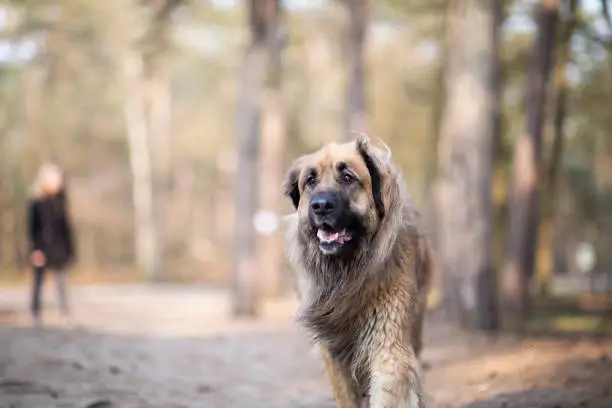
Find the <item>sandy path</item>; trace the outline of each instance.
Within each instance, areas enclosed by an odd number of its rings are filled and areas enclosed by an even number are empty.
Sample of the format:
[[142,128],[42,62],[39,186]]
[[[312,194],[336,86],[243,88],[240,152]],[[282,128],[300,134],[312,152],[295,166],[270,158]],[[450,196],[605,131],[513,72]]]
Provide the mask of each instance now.
[[[25,315],[3,313],[5,324],[0,327],[0,408],[34,408],[57,407],[75,408],[148,407],[164,408],[179,407],[199,408],[288,407],[330,408],[334,406],[320,360],[303,334],[297,330],[291,319],[296,303],[289,301],[267,306],[264,320],[253,323],[227,320],[228,298],[224,291],[201,287],[179,287],[114,286],[77,288],[73,293],[74,303],[79,306],[75,318],[76,328],[67,329],[53,325],[54,310],[49,310],[50,328],[34,329],[23,326]],[[459,332],[437,317],[432,317],[427,328],[424,358],[428,366],[425,383],[433,408],[591,407],[612,408],[612,342],[532,340],[520,342],[505,338],[492,341]],[[0,291],[0,311],[23,310],[26,305],[23,290]],[[47,304],[54,307],[52,297]]]

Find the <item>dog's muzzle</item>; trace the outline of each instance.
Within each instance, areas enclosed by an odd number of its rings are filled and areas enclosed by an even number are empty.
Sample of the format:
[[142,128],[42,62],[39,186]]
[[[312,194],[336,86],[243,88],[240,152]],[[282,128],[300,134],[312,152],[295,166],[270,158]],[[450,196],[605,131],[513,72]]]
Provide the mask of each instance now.
[[325,191],[314,194],[310,200],[309,211],[310,224],[317,230],[316,236],[319,241],[319,247],[324,254],[334,254],[340,251],[346,242],[352,239],[351,235],[347,232],[345,222],[346,218],[346,214],[349,208],[348,199],[339,192],[331,191]]

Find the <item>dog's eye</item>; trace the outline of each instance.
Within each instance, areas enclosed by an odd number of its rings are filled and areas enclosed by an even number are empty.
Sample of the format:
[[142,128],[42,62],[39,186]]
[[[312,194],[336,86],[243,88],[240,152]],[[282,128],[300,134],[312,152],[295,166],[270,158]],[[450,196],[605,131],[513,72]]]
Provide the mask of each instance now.
[[352,175],[348,173],[344,173],[342,176],[342,180],[346,183],[350,183],[354,181],[355,180],[353,176]]
[[305,183],[305,185],[310,186],[314,185],[316,179],[314,175],[310,175],[306,178]]

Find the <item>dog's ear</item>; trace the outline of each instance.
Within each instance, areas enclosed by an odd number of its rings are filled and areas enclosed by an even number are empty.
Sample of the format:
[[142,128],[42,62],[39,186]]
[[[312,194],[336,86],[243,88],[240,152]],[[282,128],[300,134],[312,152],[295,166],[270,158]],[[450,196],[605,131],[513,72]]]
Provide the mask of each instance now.
[[379,217],[383,218],[385,214],[385,205],[383,199],[382,182],[382,178],[380,165],[375,155],[370,153],[368,138],[364,136],[357,139],[356,142],[358,152],[364,161],[370,175],[371,181],[372,193],[374,201]]
[[284,195],[290,198],[295,209],[297,209],[299,205],[300,198],[299,183],[298,185],[301,168],[302,158],[297,158],[292,164],[286,174],[283,184]]

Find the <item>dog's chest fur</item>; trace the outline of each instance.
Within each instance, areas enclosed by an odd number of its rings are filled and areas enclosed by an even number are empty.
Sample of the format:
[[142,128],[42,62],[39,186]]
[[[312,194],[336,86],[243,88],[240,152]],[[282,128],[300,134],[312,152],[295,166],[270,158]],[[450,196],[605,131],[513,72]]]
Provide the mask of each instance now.
[[[300,319],[316,340],[324,344],[334,359],[342,363],[362,387],[367,388],[367,380],[370,374],[368,361],[370,352],[385,342],[387,336],[396,336],[395,330],[389,330],[388,326],[401,327],[409,307],[410,298],[408,294],[400,296],[396,293],[389,293],[385,284],[370,288],[366,281],[360,288],[336,282],[336,286],[331,286],[329,282],[318,282],[312,274],[305,278],[303,289],[307,288],[309,296],[302,296],[302,305]],[[390,291],[396,291],[401,288],[401,284]]]
[[328,307],[317,302],[305,307],[302,312],[301,319],[304,324],[315,337],[316,339],[325,343],[333,356],[344,362],[352,362],[355,354],[358,341],[362,336],[363,325],[364,319],[362,315],[366,313],[363,306],[356,304],[353,309],[340,310],[339,304],[336,308]]
[[359,383],[364,383],[368,375],[364,352],[367,341],[373,337],[373,333],[368,333],[368,326],[373,327],[373,319],[367,319],[365,315],[369,314],[367,308],[356,304],[353,309],[340,310],[338,307],[334,308],[326,307],[317,302],[303,307],[300,318],[303,324],[317,341],[325,345],[332,357],[343,364],[346,369],[351,371]]

